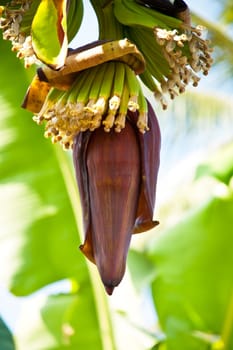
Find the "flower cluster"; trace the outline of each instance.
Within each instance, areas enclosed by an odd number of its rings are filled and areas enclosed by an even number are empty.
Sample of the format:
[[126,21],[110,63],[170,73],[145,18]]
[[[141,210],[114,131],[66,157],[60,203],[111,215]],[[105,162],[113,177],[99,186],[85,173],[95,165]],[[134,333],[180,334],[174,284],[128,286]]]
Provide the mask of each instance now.
[[155,94],[156,98],[160,101],[164,109],[167,107],[167,102],[164,97],[163,93],[169,93],[172,100],[179,93],[184,93],[186,85],[192,82],[193,86],[197,86],[200,78],[196,73],[201,71],[206,76],[214,60],[211,57],[212,49],[207,45],[210,43],[202,38],[204,28],[198,25],[197,27],[188,29],[180,35],[177,30],[170,30],[155,28],[154,31],[157,43],[162,47],[162,51],[165,59],[168,63],[171,71],[167,79],[162,82],[161,87],[162,92],[156,92]]
[[[35,63],[39,63],[34,53],[32,46],[32,42],[30,34],[30,28],[25,21],[25,15],[28,11],[32,3],[32,0],[12,0],[6,7],[1,6],[0,13],[1,16],[0,21],[0,28],[3,32],[3,39],[12,41],[12,50],[17,52],[17,58],[24,58],[25,62],[25,67],[28,67]],[[24,26],[21,25],[24,20]]]
[[73,147],[73,140],[77,133],[88,130],[93,131],[103,125],[106,133],[113,129],[118,133],[125,127],[127,111],[134,112],[139,111],[137,125],[139,130],[143,133],[148,130],[147,121],[147,104],[139,83],[132,69],[126,63],[110,61],[77,73],[73,84],[68,91],[62,91],[52,87],[39,113],[33,118],[36,123],[40,124],[45,121],[46,122],[45,133],[45,137],[51,137],[53,143],[60,142],[66,150]]

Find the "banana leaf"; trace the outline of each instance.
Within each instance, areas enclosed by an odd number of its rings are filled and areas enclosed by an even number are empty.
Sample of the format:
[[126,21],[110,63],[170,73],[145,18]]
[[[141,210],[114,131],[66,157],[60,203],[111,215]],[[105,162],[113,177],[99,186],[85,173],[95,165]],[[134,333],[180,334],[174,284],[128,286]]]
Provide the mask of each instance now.
[[149,256],[155,265],[156,276],[152,283],[153,296],[161,326],[167,338],[166,345],[166,350],[174,350],[187,349],[191,350],[224,349],[233,349],[233,257],[232,253],[233,245],[232,229],[233,225],[233,197],[230,191],[225,197],[214,197],[199,208],[190,212],[180,223],[168,229],[156,238],[149,250]]
[[64,64],[67,53],[68,46],[67,31],[67,19],[66,15],[67,1],[65,0],[44,0],[40,2],[40,3],[34,16],[32,23],[31,31],[33,48],[38,58],[43,62],[55,69],[61,68]]

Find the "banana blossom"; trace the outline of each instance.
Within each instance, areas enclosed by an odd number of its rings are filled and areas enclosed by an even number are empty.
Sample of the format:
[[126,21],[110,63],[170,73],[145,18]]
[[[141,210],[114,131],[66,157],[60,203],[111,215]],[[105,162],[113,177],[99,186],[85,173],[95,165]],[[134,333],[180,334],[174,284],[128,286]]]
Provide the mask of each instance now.
[[113,131],[106,133],[103,128],[99,128],[92,132],[88,131],[80,133],[75,138],[73,153],[74,165],[81,199],[85,237],[84,244],[79,247],[89,260],[96,264],[107,293],[111,295],[115,286],[119,284],[123,277],[125,271],[127,254],[132,234],[149,230],[158,224],[153,218],[157,177],[160,158],[160,132],[159,125],[151,105],[148,101],[148,124],[150,131],[144,134],[140,133],[136,125],[138,112],[128,112],[126,126],[119,134]]

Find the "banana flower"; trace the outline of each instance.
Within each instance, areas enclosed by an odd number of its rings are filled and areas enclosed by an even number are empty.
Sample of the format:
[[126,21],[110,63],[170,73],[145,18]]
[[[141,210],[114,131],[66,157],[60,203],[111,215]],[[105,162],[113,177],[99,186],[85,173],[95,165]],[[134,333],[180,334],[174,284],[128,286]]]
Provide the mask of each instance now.
[[159,223],[153,220],[153,214],[155,199],[156,184],[159,165],[160,141],[160,132],[159,125],[151,105],[148,102],[148,125],[151,132],[141,133],[136,126],[137,112],[128,112],[125,128],[119,133],[112,131],[106,133],[103,128],[99,128],[92,132],[88,130],[77,135],[74,142],[73,155],[75,170],[82,204],[85,239],[84,244],[79,247],[88,259],[96,264],[107,293],[111,295],[114,289],[122,280],[125,270],[127,254],[132,234],[147,231]]

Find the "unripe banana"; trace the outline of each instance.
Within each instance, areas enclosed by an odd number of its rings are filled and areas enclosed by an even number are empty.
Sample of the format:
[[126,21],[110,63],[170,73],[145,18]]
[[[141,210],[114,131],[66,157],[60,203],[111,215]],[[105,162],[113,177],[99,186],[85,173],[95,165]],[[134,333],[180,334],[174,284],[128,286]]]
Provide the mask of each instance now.
[[125,73],[126,65],[120,62],[115,62],[116,67],[115,70],[115,78],[113,84],[112,92],[111,96],[112,96],[109,100],[108,113],[104,121],[103,120],[104,130],[107,132],[111,131],[110,130],[113,126],[115,118],[115,116],[119,108],[122,103],[122,97],[124,88],[125,80]]
[[144,133],[149,130],[148,125],[148,108],[146,99],[143,94],[142,90],[140,88],[139,95],[139,114],[137,124],[137,126],[141,133]]
[[[91,128],[92,123],[92,114],[90,113],[86,113],[86,106],[89,100],[90,92],[93,84],[95,84],[95,79],[97,71],[97,67],[94,67],[89,69],[82,72],[84,77],[84,81],[81,87],[77,96],[76,103],[74,107],[74,115],[78,118],[80,131],[84,131]],[[72,115],[72,109],[70,112],[71,112]]]
[[80,28],[82,22],[84,9],[83,6],[83,1],[81,0],[69,0],[68,3],[67,25],[67,30],[68,42],[71,42],[72,40],[75,36]]
[[100,91],[101,86],[103,83],[104,78],[105,80],[105,74],[107,67],[107,63],[98,66],[96,66],[96,72],[95,79],[93,80],[89,95],[89,99],[87,104],[84,108],[86,118],[90,120],[90,130],[92,131],[99,127],[101,123],[102,118],[102,114],[96,114],[96,112],[95,105],[98,99]]
[[114,11],[115,15],[119,22],[127,26],[142,26],[148,28],[161,27],[163,28],[169,26],[175,28],[179,27],[182,22],[179,20],[162,14],[158,12],[141,5],[137,2],[133,0],[114,0]]
[[113,84],[113,86],[112,95],[115,96],[121,97],[123,89],[125,78],[125,73],[127,65],[121,62],[115,62],[115,78]]
[[147,69],[139,76],[142,82],[147,86],[149,90],[155,93],[160,91],[158,84],[148,70]]
[[133,112],[134,112],[139,108],[138,103],[138,98],[140,87],[139,81],[137,79],[134,72],[127,66],[125,67],[126,75],[126,83],[128,87],[129,94],[128,109]]
[[96,102],[94,106],[94,114],[100,114],[102,115],[106,110],[111,93],[112,89],[112,85],[114,80],[115,70],[115,62],[108,62],[104,77],[102,83],[100,87],[98,100]]
[[104,63],[104,64],[96,66],[97,71],[96,72],[95,78],[92,84],[91,89],[89,95],[89,101],[97,102],[96,101],[99,96],[100,88],[102,86],[103,82],[104,79],[105,81],[105,73],[107,68],[107,64]]
[[[161,47],[156,43],[153,31],[149,30],[141,30],[137,28],[129,28],[128,34],[131,39],[137,43],[139,49],[143,51],[146,59],[147,65],[146,63],[146,68],[149,72],[158,82],[162,82],[164,79],[163,72],[164,74],[166,70],[166,75],[169,75],[170,69],[161,51]],[[165,64],[165,69],[163,68]]]
[[70,109],[72,109],[76,103],[78,94],[84,83],[86,79],[85,71],[79,72],[76,76],[75,80],[70,88],[67,92],[67,107],[71,106],[70,107]]
[[128,87],[126,83],[124,86],[123,92],[121,97],[121,101],[118,113],[114,123],[115,127],[115,131],[119,133],[123,129],[125,128],[126,118],[128,109],[129,93]]

